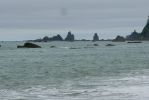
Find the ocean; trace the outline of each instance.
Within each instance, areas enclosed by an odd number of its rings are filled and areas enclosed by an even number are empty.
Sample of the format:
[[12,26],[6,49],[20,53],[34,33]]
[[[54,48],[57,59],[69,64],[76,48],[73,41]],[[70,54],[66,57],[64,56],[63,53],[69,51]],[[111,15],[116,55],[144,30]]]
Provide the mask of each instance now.
[[[98,41],[100,42],[82,41],[78,41],[74,42],[57,42],[35,43],[39,45],[43,48],[29,48],[31,49],[23,48],[17,48],[17,45],[23,45],[25,42],[0,42],[1,45],[0,50],[0,100],[149,100],[149,46],[149,42],[145,42],[137,44],[129,44],[125,42],[106,42]],[[116,45],[114,46],[104,46],[109,43]],[[94,46],[95,42],[99,46]],[[52,49],[51,46],[56,46]]]

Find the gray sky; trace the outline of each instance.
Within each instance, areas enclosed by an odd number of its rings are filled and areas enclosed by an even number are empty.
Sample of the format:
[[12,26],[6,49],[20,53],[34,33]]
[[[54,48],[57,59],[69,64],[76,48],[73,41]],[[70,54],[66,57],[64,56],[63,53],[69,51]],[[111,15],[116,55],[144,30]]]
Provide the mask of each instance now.
[[131,32],[135,29],[140,32],[146,23],[149,12],[149,0],[0,0],[0,40],[19,40],[34,39],[42,37],[46,35],[51,36],[60,33],[64,38],[70,29],[75,35],[78,40],[84,38],[88,39],[92,39],[93,33],[97,32],[101,38],[114,38],[118,34],[125,36]]

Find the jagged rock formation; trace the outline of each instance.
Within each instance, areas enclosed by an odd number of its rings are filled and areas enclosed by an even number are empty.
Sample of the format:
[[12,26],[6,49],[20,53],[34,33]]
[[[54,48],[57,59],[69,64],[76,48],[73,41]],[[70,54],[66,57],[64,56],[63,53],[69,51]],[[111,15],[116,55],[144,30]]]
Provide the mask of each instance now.
[[17,46],[17,48],[40,48],[42,47],[36,44],[30,43],[24,43],[24,45],[22,46]]
[[42,42],[55,41],[63,41],[63,39],[59,34],[57,35],[52,37],[48,37],[48,36],[43,37],[43,39],[37,39],[33,41],[35,42]]
[[54,37],[50,38],[50,41],[63,41],[63,39],[59,34],[56,36],[52,36]]
[[118,35],[113,41],[114,42],[125,42],[125,38],[123,37]]
[[74,35],[70,33],[72,32],[69,31],[65,39],[65,41],[74,41]]
[[143,41],[144,40],[149,40],[149,17],[148,15],[148,19],[147,23],[143,29],[141,33]]
[[99,38],[97,33],[95,33],[93,37],[93,41],[99,41]]
[[136,32],[136,30],[133,30],[135,31],[131,33],[131,35],[126,36],[126,40],[133,41],[137,40],[141,40],[142,37],[140,33]]
[[46,35],[43,39],[44,42],[51,41],[63,41],[63,39],[59,34],[56,36],[50,37],[50,38],[47,36]]

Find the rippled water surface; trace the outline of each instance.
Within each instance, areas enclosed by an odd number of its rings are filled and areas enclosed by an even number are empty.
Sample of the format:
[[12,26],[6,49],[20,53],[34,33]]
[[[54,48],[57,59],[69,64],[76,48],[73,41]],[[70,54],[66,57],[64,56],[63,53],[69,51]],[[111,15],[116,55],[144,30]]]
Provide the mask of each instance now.
[[[112,42],[96,42],[100,46],[95,46],[93,45],[95,42],[80,42],[58,42],[40,43],[36,43],[43,48],[35,49],[26,49],[24,48],[20,49],[16,49],[17,45],[23,45],[23,42],[0,42],[1,45],[0,50],[0,100],[149,100],[149,46],[149,42],[145,42],[138,44],[116,43],[111,43],[116,45],[114,46],[108,47],[104,45]],[[51,46],[55,46],[55,48],[50,48]]]

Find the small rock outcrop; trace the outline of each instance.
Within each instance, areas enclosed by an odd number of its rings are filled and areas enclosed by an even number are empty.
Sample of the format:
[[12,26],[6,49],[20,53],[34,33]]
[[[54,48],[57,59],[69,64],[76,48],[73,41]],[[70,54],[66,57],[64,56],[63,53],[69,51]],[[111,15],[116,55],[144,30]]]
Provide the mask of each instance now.
[[113,44],[108,44],[105,46],[116,46]]
[[143,43],[140,41],[132,41],[134,42],[130,41],[126,43]]
[[95,33],[93,37],[93,41],[99,41],[99,38],[97,33]]
[[50,48],[56,48],[56,46],[50,46]]
[[125,38],[123,37],[118,35],[113,41],[114,42],[125,42]]
[[17,46],[17,48],[40,48],[42,47],[38,45],[33,43],[24,43],[24,45],[22,46]]
[[92,44],[95,46],[100,46],[97,44]]
[[65,41],[74,41],[74,35],[70,33],[72,32],[69,31],[65,39]]

